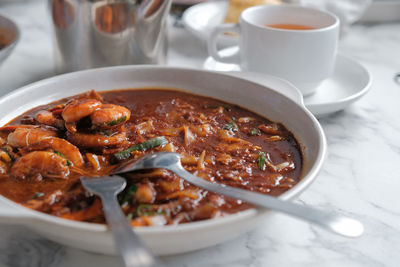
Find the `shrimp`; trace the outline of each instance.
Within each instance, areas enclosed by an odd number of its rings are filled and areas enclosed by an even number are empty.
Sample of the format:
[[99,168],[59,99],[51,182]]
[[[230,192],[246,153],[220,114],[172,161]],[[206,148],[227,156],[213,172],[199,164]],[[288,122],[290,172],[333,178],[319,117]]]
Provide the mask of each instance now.
[[41,179],[42,177],[59,178],[66,179],[70,172],[67,159],[52,152],[44,151],[35,151],[27,154],[16,160],[16,161],[12,166],[10,170],[10,176],[19,179],[36,178]]
[[86,148],[94,148],[108,146],[115,146],[120,144],[127,140],[126,133],[125,129],[113,135],[108,136],[100,134],[100,133],[95,134],[81,133],[77,132],[75,133],[67,132],[67,137],[69,141],[79,147]]
[[138,186],[135,194],[135,198],[138,203],[152,203],[155,201],[156,197],[156,192],[152,184],[150,183],[146,183]]
[[94,99],[81,99],[79,100],[75,99],[66,105],[62,113],[62,117],[66,123],[75,122],[76,122],[83,118],[92,114],[95,110],[100,108],[103,104],[99,101]]
[[117,126],[129,120],[131,113],[128,109],[122,106],[110,104],[104,104],[102,107],[94,111],[90,116],[92,123],[92,125],[96,128],[109,128]]
[[103,99],[100,94],[96,92],[96,91],[92,89],[91,91],[86,93],[86,98],[95,99],[101,102],[103,102]]
[[21,128],[16,128],[16,130],[8,135],[7,142],[8,140],[8,144],[14,147],[24,147],[38,142],[44,139],[56,136],[57,132],[54,130],[46,128],[36,127],[19,127]]
[[30,146],[25,149],[29,151],[51,148],[54,151],[59,153],[67,159],[71,161],[75,166],[80,167],[84,164],[84,162],[83,157],[78,148],[69,142],[63,139],[55,137],[51,137],[51,138],[44,139],[35,144]]
[[76,122],[69,122],[64,124],[65,128],[68,132],[72,132],[73,133],[77,132]]
[[[41,126],[33,125],[8,125],[6,126],[0,127],[0,131],[3,132],[12,132],[19,128],[28,128],[32,129],[33,128],[37,128]],[[50,127],[49,129],[51,129]]]
[[63,129],[64,127],[63,121],[61,119],[57,119],[52,112],[46,110],[42,110],[37,113],[36,112],[35,118],[38,123],[56,127],[57,128]]

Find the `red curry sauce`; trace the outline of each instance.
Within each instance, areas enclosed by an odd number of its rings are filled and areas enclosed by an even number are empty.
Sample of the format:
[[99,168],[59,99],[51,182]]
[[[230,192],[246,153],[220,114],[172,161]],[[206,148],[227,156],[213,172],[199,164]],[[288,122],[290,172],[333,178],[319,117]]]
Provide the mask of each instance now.
[[[64,111],[71,103],[71,99],[64,99],[29,111],[12,121],[9,125],[36,125],[27,130],[22,126],[32,137],[31,129],[51,130],[52,136],[44,138],[36,143],[18,144],[22,140],[13,141],[13,127],[3,127],[0,132],[2,148],[12,159],[6,161],[7,156],[0,153],[0,194],[20,204],[52,215],[75,220],[103,223],[104,219],[100,200],[83,189],[79,181],[80,176],[100,176],[110,173],[121,161],[135,159],[145,154],[160,151],[177,152],[181,154],[183,166],[189,171],[202,178],[212,181],[276,196],[289,189],[299,181],[302,169],[302,154],[296,139],[283,125],[273,122],[243,108],[213,99],[176,91],[153,89],[155,90],[125,90],[100,93],[101,97],[94,92],[75,97],[79,103],[96,97],[103,107],[113,103],[117,109],[124,107],[130,110],[130,118],[122,117],[97,129],[93,124],[95,119],[93,114],[83,117],[72,124],[63,119]],[[247,209],[250,205],[200,189],[189,184],[170,172],[163,170],[132,173],[125,175],[129,186],[119,196],[120,205],[134,226],[176,224],[206,219]],[[73,153],[82,155],[83,164],[68,158],[71,153],[67,150],[64,156],[54,144],[61,139],[65,139],[80,150]],[[130,147],[158,138],[164,140],[161,144],[145,151],[135,150],[127,154],[129,159],[123,159],[116,157]],[[83,143],[86,139],[71,138],[75,133],[78,137],[93,138],[100,136],[106,139],[120,135],[124,137],[111,145],[88,145]],[[57,165],[51,174],[41,170],[38,161],[43,162],[48,160]],[[55,120],[38,119],[38,112],[43,110]],[[45,156],[51,159],[35,161],[35,157]],[[112,111],[105,109],[103,116],[109,116]],[[23,168],[16,165],[25,159]],[[58,173],[59,167],[68,172]],[[25,168],[28,164],[32,165],[28,172]],[[49,125],[44,127],[43,121]]]

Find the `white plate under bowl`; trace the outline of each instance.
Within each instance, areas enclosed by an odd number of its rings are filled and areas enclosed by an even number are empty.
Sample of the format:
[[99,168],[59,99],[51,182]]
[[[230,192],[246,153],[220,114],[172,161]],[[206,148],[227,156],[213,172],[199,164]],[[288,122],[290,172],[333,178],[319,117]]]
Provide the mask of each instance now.
[[[315,116],[320,118],[341,110],[345,108],[352,103],[358,100],[368,92],[371,86],[371,76],[365,67],[358,62],[342,55],[338,55],[335,63],[334,73],[320,85],[314,94],[304,98],[305,105]],[[208,57],[204,63],[203,67],[208,70],[221,71],[241,71],[240,66],[233,64],[227,64],[215,61],[212,57]],[[237,51],[239,47],[230,47],[220,51],[220,56],[225,57],[231,55]],[[257,75],[252,75],[252,79],[262,84],[262,74]]]
[[[195,5],[189,8],[184,12],[182,17],[182,21],[186,29],[194,35],[205,42],[207,42],[208,38],[215,27],[223,23],[226,13],[228,6],[228,1],[216,1],[214,2],[207,2]],[[224,47],[236,45],[238,44],[238,37],[230,35],[222,35],[218,37],[218,43]]]

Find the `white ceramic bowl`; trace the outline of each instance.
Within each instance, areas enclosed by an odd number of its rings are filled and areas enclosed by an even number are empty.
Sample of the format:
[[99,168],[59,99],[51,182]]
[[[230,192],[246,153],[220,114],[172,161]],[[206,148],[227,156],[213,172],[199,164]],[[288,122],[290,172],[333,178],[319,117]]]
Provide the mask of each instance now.
[[[0,99],[0,125],[4,125],[12,119],[31,108],[93,89],[100,91],[127,88],[173,88],[219,99],[242,106],[274,121],[280,122],[293,132],[302,147],[304,156],[303,178],[297,185],[279,197],[288,201],[307,188],[316,177],[323,163],[326,147],[325,138],[321,127],[315,118],[304,106],[300,94],[293,93],[293,87],[289,84],[280,80],[270,83],[279,89],[292,91],[291,98],[259,84],[225,74],[204,71],[174,68],[131,66],[122,66],[82,71],[58,76],[37,82],[19,89],[5,96]],[[221,218],[189,223],[176,226],[154,227],[144,227],[134,229],[152,249],[156,253],[160,255],[180,253],[203,248],[231,239],[254,228],[264,215],[271,212],[264,210],[251,209]],[[108,254],[115,254],[112,236],[105,225],[71,221],[31,210],[23,207],[5,198],[0,196],[0,202],[8,204],[11,208],[7,209],[0,209],[0,222],[24,225],[40,233],[44,236],[56,242],[86,250]]]

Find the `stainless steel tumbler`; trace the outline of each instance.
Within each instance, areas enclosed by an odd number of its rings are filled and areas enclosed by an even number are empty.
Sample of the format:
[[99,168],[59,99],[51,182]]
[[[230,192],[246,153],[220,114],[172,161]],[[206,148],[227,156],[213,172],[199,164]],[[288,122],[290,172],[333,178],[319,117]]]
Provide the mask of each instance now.
[[55,34],[56,65],[60,72],[67,72],[90,68],[118,65],[135,64],[164,64],[166,59],[167,45],[167,18],[171,5],[171,0],[52,0],[48,0]]

